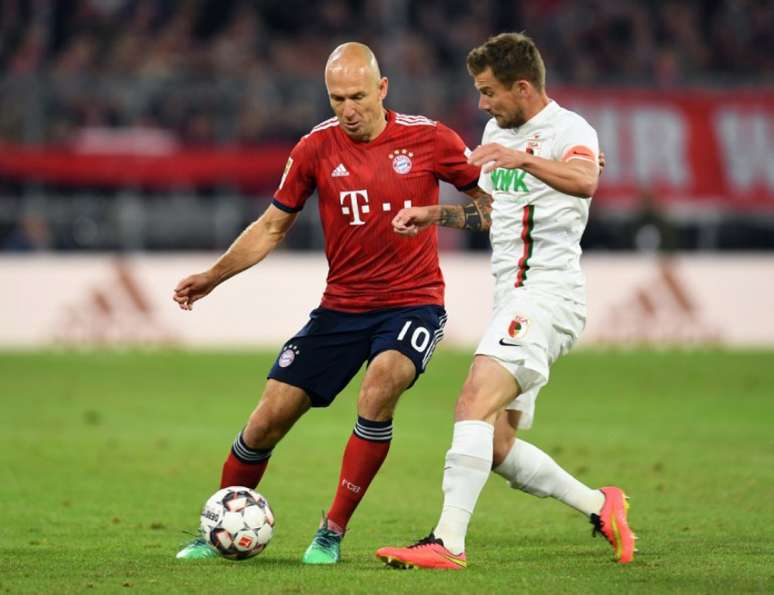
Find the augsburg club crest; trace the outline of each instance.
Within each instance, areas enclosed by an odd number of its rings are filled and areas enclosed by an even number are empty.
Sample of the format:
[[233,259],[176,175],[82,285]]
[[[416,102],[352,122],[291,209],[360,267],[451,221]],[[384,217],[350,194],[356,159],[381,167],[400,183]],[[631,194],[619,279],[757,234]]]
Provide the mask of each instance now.
[[529,323],[528,319],[517,314],[510,323],[508,330],[508,335],[513,338],[518,339],[523,338],[526,334],[528,329]]

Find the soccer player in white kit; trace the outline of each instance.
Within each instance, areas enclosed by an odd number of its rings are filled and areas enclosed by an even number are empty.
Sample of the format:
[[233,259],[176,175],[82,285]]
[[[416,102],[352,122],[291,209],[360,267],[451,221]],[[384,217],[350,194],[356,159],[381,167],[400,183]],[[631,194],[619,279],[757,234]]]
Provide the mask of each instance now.
[[[584,327],[586,315],[584,277],[580,267],[580,240],[587,222],[591,197],[597,189],[599,149],[596,131],[579,115],[563,108],[545,94],[545,66],[532,40],[523,34],[505,33],[494,37],[469,53],[466,65],[480,94],[479,107],[493,116],[485,128],[482,144],[471,153],[468,161],[482,167],[479,186],[492,195],[491,211],[465,211],[465,217],[482,217],[481,228],[490,227],[495,288],[493,313],[457,402],[452,445],[446,456],[443,481],[444,505],[434,532],[410,547],[378,549],[377,556],[392,566],[459,569],[466,567],[465,534],[479,495],[492,468],[515,488],[540,497],[552,496],[583,513],[613,546],[615,561],[628,564],[633,558],[635,537],[628,526],[626,496],[619,487],[589,488],[561,468],[547,453],[515,436],[515,430],[531,427],[538,393],[548,380],[551,363],[571,349]],[[404,209],[392,222],[397,233],[413,235],[433,224],[467,227],[448,223],[454,211],[444,206]]]

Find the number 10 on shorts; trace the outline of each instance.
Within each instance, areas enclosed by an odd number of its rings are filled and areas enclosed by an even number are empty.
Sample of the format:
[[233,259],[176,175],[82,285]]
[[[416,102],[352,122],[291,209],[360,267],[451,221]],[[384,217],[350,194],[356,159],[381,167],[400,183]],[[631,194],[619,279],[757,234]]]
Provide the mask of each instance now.
[[[427,328],[420,326],[416,326],[411,334],[410,341],[411,346],[417,351],[421,353],[425,350],[430,342],[431,334]],[[412,320],[406,321],[397,337],[397,341],[404,341],[410,330],[413,324]]]

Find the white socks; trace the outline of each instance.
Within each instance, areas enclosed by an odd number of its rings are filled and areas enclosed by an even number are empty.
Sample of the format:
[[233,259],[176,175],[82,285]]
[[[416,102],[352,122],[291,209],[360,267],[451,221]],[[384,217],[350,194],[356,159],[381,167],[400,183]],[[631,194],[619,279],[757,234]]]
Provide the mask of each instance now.
[[452,446],[446,454],[443,483],[444,501],[442,513],[434,532],[435,537],[442,539],[445,547],[453,553],[459,554],[464,551],[467,528],[478,498],[490,473],[493,454],[493,441],[494,429],[491,424],[481,421],[461,421],[454,424]]
[[[434,532],[435,537],[442,539],[446,548],[456,555],[464,552],[467,529],[478,498],[489,475],[492,463],[494,427],[484,421],[463,421],[455,423],[452,444],[446,455],[443,482],[444,501],[442,513]],[[517,439],[505,459],[494,471],[509,481],[512,487],[542,498],[550,496],[566,504],[587,516],[599,513],[604,503],[604,495],[600,491],[589,488],[560,467],[550,456],[530,443]]]
[[604,503],[604,495],[600,491],[589,488],[560,467],[550,456],[535,446],[520,439],[517,439],[505,459],[494,471],[509,481],[512,487],[542,498],[550,496],[555,498],[588,516],[599,513]]

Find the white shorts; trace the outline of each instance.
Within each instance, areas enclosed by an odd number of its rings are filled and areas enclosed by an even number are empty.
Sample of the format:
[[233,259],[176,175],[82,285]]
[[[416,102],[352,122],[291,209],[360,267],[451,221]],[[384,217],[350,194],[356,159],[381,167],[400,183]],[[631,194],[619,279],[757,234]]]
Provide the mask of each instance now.
[[477,347],[476,355],[491,356],[515,377],[522,392],[505,408],[522,412],[518,428],[527,429],[532,426],[536,399],[540,390],[548,381],[550,367],[556,359],[569,351],[584,329],[586,313],[584,304],[535,292],[530,292],[526,287],[496,292],[493,315],[483,338]]

